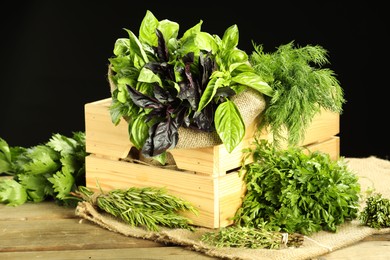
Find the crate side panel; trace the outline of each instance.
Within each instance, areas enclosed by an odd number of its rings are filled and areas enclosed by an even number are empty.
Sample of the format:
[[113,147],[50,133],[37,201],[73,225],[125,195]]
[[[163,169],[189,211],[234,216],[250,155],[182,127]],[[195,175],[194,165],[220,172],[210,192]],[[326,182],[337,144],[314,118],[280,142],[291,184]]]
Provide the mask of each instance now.
[[331,159],[335,160],[339,159],[340,155],[340,139],[338,136],[334,136],[329,139],[324,141],[308,145],[308,146],[305,147],[310,151],[320,151],[326,153],[328,153]]
[[199,210],[199,215],[185,213],[184,215],[190,218],[196,225],[213,228],[218,226],[218,211],[216,210],[218,203],[215,183],[217,179],[206,176],[202,176],[190,173],[139,164],[131,163],[123,161],[116,161],[98,157],[93,155],[86,156],[86,185],[97,192],[100,188],[104,191],[116,189],[125,189],[131,187],[165,187],[170,193],[190,202]]
[[326,140],[340,133],[340,129],[339,118],[339,114],[324,110],[320,110],[322,111],[314,117],[312,122],[306,132],[304,141],[300,144],[303,145],[301,146]]
[[225,176],[221,177],[220,178],[218,189],[219,197],[219,208],[220,226],[225,227],[233,224],[232,218],[235,214],[237,210],[241,207],[243,197],[246,191],[246,186],[243,180],[243,176],[240,175],[238,171],[230,173]]
[[132,145],[129,140],[127,128],[128,128],[127,123],[123,120],[116,126],[112,123],[108,108],[110,103],[110,99],[106,99],[99,102],[86,103],[85,108],[85,122],[86,144],[86,152],[91,153],[98,154],[113,158],[125,158],[128,154]]
[[[312,121],[308,127],[305,132],[304,139],[297,145],[304,146],[326,140],[336,135],[340,132],[339,114],[322,109],[322,110],[313,117]],[[271,133],[266,129],[261,132],[261,133],[259,138],[267,140],[271,142],[273,141],[273,137]],[[281,141],[281,147],[288,147],[286,140],[285,142]],[[281,134],[287,137],[287,133],[285,132]]]
[[[223,175],[227,172],[241,167],[244,162],[243,162],[245,154],[242,149],[246,149],[254,146],[253,145],[254,138],[246,138],[230,153],[224,148],[226,147],[218,147],[219,151],[215,153],[219,155],[218,166],[219,170],[220,168],[220,174],[218,175]],[[245,161],[245,165],[246,164],[253,162],[253,161],[252,157],[247,157]]]
[[172,155],[174,157],[175,163],[179,169],[187,170],[197,172],[201,174],[208,175],[213,175],[214,172],[218,170],[215,167],[214,162],[216,158],[214,156],[214,147],[205,147],[203,148],[181,149],[173,149],[169,151]]

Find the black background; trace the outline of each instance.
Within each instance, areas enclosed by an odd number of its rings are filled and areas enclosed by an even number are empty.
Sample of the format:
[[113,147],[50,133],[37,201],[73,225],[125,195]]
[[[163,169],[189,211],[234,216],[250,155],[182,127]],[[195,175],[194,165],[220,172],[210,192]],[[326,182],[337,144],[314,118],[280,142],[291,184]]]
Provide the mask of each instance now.
[[123,28],[131,30],[137,35],[140,24],[147,10],[151,10],[158,20],[167,19],[180,23],[179,35],[202,20],[202,30],[221,36],[230,25],[237,24],[240,33],[239,48],[251,53],[252,41],[263,46],[266,52],[275,51],[278,46],[294,40],[297,45],[320,45],[328,50],[330,63],[328,67],[334,71],[344,91],[347,102],[344,106],[340,121],[341,155],[347,157],[361,157],[374,156],[389,159],[390,151],[389,110],[388,91],[390,74],[389,69],[388,48],[389,25],[385,8],[373,2],[362,1],[346,4],[341,1],[337,4],[326,1],[302,3],[295,1],[285,3],[278,1],[237,1],[233,2],[203,1],[72,1],[40,0],[42,1],[9,2],[3,1],[1,9],[0,88],[0,136],[12,146],[32,146],[48,141],[53,132],[68,135],[75,131],[84,131],[84,104],[111,96],[106,78],[108,59],[112,54],[115,39],[128,36]]

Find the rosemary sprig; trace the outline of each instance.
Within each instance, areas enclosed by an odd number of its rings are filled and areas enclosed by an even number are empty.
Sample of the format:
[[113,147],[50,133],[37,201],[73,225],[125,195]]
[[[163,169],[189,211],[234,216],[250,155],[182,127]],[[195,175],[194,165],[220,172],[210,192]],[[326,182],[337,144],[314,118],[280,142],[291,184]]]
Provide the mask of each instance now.
[[191,220],[179,214],[180,211],[189,211],[198,215],[198,211],[188,202],[175,196],[168,194],[165,188],[149,187],[140,188],[136,187],[132,187],[128,189],[116,189],[104,194],[96,194],[86,187],[80,186],[78,193],[80,197],[108,213],[116,217],[120,218],[127,223],[133,226],[142,226],[152,231],[158,231],[160,226],[164,226],[172,228],[182,228],[192,230]]

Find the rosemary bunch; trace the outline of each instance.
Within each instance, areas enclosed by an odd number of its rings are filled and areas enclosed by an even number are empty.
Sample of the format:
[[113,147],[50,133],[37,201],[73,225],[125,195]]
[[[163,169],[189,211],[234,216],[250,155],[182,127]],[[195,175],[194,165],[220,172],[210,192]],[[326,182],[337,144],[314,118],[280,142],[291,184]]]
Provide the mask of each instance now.
[[193,230],[191,225],[191,220],[177,213],[181,211],[189,211],[197,215],[197,210],[188,202],[172,195],[168,194],[166,190],[162,188],[150,187],[146,187],[142,188],[134,187],[125,190],[121,189],[112,190],[107,193],[97,195],[87,188],[83,186],[79,188],[79,193],[82,198],[108,213],[116,217],[120,218],[127,223],[133,226],[142,226],[152,231],[158,231],[160,226],[164,226],[172,228],[181,228]]

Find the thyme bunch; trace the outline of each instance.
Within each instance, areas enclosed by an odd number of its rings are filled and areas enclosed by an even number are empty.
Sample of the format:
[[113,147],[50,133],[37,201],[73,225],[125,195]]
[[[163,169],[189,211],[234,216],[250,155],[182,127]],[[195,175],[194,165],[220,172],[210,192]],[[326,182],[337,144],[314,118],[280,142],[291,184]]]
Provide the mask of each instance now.
[[220,247],[237,247],[241,248],[264,249],[278,249],[291,246],[298,247],[302,244],[304,239],[303,235],[299,234],[293,234],[283,233],[271,230],[263,227],[261,228],[248,227],[234,226],[228,226],[230,227],[225,227],[213,232],[207,232],[201,237],[201,241],[213,246]]
[[366,198],[366,205],[362,212],[361,211],[359,215],[359,219],[361,223],[367,226],[378,229],[383,228],[390,227],[390,200],[386,198],[383,198],[382,194],[376,193]]
[[82,198],[102,210],[112,215],[121,219],[132,226],[142,226],[152,231],[158,231],[160,226],[164,226],[172,228],[181,228],[193,230],[191,225],[191,220],[179,214],[180,211],[189,211],[197,215],[197,210],[188,202],[170,194],[164,188],[150,187],[146,187],[140,188],[136,187],[132,187],[128,189],[117,189],[109,191],[108,193],[96,195],[89,189],[85,187],[79,187],[79,193]]

